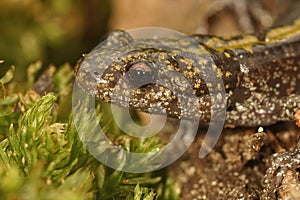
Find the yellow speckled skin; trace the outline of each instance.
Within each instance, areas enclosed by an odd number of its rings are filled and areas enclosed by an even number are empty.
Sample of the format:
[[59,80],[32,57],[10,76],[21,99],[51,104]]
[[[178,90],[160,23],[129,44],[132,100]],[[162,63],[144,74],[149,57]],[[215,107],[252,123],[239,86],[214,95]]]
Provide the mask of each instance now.
[[[167,114],[172,117],[183,118],[199,118],[199,122],[204,124],[209,122],[211,115],[218,115],[218,109],[211,114],[212,103],[225,101],[225,105],[218,108],[227,110],[226,123],[238,126],[255,126],[272,124],[278,121],[292,120],[294,114],[300,107],[300,18],[292,24],[282,27],[275,28],[258,37],[254,35],[248,34],[231,38],[203,35],[195,35],[188,38],[140,39],[134,39],[127,33],[123,31],[116,31],[111,33],[106,41],[82,58],[78,63],[76,73],[76,81],[83,90],[101,100],[138,110],[160,114]],[[117,98],[112,98],[112,94],[119,90],[119,94],[126,93],[127,89],[134,88],[139,84],[143,86],[135,89],[129,98],[125,98],[121,95]],[[178,101],[178,96],[187,100],[187,107],[183,108]],[[117,83],[123,77],[126,84],[125,88],[120,88]],[[172,90],[164,85],[159,83],[166,83],[172,85]],[[166,109],[153,109],[154,105],[158,105]],[[143,81],[152,82],[144,85]],[[192,96],[197,96],[196,103]]]

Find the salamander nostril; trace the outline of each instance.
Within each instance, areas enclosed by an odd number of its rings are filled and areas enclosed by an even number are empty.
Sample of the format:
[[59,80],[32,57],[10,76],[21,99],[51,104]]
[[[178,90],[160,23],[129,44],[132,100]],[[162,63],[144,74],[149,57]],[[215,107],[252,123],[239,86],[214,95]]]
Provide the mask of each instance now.
[[93,73],[94,76],[99,76],[99,72],[95,71]]

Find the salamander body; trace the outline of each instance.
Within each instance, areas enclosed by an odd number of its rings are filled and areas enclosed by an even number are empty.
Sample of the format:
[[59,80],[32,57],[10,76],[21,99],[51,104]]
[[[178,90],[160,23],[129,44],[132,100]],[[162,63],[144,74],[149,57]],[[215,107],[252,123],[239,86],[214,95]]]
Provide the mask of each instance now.
[[295,113],[300,107],[300,18],[292,24],[272,29],[259,36],[248,34],[236,37],[227,38],[205,35],[195,35],[188,37],[177,36],[158,38],[134,38],[128,33],[124,31],[115,31],[110,34],[107,39],[78,62],[76,70],[76,82],[83,90],[101,100],[137,110],[159,114],[167,114],[172,117],[181,118],[198,118],[200,123],[205,124],[209,122],[211,118],[218,115],[222,110],[226,110],[226,123],[238,126],[254,126],[269,125],[279,121],[287,121],[292,120]]

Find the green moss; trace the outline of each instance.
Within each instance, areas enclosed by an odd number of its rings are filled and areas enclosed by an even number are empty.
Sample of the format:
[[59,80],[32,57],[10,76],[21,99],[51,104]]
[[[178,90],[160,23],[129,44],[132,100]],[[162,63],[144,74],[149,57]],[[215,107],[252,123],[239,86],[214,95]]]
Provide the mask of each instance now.
[[[121,172],[104,166],[87,152],[79,138],[73,120],[70,106],[72,89],[73,71],[69,65],[64,65],[54,72],[50,78],[54,87],[51,92],[47,92],[42,96],[32,90],[37,72],[41,67],[41,63],[37,62],[29,67],[27,73],[28,80],[22,87],[18,87],[19,83],[13,81],[13,66],[0,81],[0,180],[0,199],[17,200],[30,199],[30,200],[53,199],[133,199],[177,199],[176,195],[171,195],[172,180],[166,176],[166,170],[142,174],[133,174]],[[139,152],[148,152],[158,147],[156,138],[145,140],[134,140],[130,137],[123,134],[117,129],[114,123],[102,114],[106,109],[104,104],[98,105],[100,123],[104,123],[105,130],[126,149]]]

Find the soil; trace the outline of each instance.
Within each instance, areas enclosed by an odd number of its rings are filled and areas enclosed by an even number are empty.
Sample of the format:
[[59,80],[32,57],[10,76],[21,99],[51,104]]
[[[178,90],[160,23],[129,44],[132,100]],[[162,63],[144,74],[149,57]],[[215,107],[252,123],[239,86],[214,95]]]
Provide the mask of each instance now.
[[300,129],[291,123],[280,123],[258,131],[252,128],[244,128],[224,129],[220,138],[217,144],[207,157],[199,160],[198,153],[202,144],[205,133],[201,128],[199,135],[193,144],[182,158],[169,168],[178,179],[182,186],[181,199],[185,200],[194,199],[298,199],[300,196],[299,168],[300,170],[299,149],[295,150],[300,131]]

